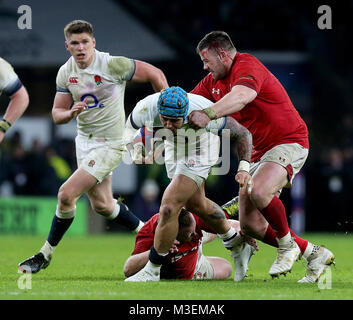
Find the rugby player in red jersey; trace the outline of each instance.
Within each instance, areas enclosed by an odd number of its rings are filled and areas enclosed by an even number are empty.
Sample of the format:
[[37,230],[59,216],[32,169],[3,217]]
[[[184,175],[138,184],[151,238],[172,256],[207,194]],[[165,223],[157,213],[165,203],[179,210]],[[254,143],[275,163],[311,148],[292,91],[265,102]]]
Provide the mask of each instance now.
[[[197,216],[182,208],[179,218],[179,229],[177,237],[170,251],[167,262],[161,266],[160,279],[196,279],[200,280],[205,279],[227,279],[232,273],[232,266],[226,259],[219,257],[206,257],[202,252],[202,244],[213,240],[216,236],[215,232]],[[149,254],[154,242],[154,236],[159,219],[159,214],[155,214],[152,218],[147,221],[143,227],[137,234],[134,250],[132,254],[125,263],[124,268],[124,273],[127,278],[135,274],[145,266],[149,260]],[[247,270],[241,270],[241,266],[244,265],[247,269],[247,264],[243,264],[239,261],[234,260],[236,269],[235,281],[241,281],[243,278],[242,273],[246,273]],[[234,220],[228,220],[231,225],[238,231],[240,230],[239,222]],[[253,252],[257,248],[256,243],[253,238],[251,244],[255,247],[251,247]]]
[[203,63],[203,68],[210,73],[199,82],[192,92],[203,96],[214,102],[214,105],[201,111],[193,111],[188,117],[189,124],[197,128],[204,128],[209,121],[223,116],[230,115],[250,131],[253,137],[253,150],[250,165],[250,172],[253,178],[253,185],[251,190],[240,190],[239,196],[240,220],[242,231],[246,234],[278,248],[278,255],[269,272],[272,277],[277,277],[290,271],[300,252],[308,262],[306,276],[298,282],[316,282],[328,264],[334,263],[334,253],[323,247],[317,246],[295,235],[289,228],[285,208],[279,197],[282,188],[291,186],[294,177],[303,166],[308,155],[309,146],[308,133],[306,125],[294,107],[286,91],[278,80],[260,61],[250,54],[237,52],[228,34],[222,31],[215,31],[206,35],[198,44],[197,51]]

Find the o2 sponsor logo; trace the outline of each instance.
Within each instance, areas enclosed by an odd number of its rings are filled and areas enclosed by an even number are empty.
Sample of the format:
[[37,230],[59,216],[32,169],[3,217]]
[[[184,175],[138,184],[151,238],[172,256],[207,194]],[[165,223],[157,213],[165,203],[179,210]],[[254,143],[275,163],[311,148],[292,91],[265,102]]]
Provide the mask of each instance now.
[[104,104],[103,103],[99,103],[98,99],[97,98],[97,97],[92,94],[87,94],[83,95],[80,99],[80,101],[84,101],[85,98],[89,97],[93,99],[94,103],[92,105],[92,103],[86,106],[90,109],[95,108],[97,107],[102,108],[104,107]]

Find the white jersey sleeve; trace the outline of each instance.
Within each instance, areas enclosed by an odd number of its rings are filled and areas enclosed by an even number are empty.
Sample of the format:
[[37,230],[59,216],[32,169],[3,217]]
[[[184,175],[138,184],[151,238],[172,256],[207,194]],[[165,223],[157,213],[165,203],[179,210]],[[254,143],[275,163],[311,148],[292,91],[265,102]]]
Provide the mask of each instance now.
[[138,102],[126,121],[126,129],[124,135],[124,143],[127,144],[131,142],[137,129],[144,127],[148,127],[151,131],[155,127],[161,127],[162,125],[159,118],[158,108],[157,105],[160,92],[150,95],[143,99]]
[[[202,96],[190,93],[188,93],[189,101],[190,107],[189,105],[189,110],[188,114],[189,114],[193,111],[198,110],[202,110],[207,108],[215,104],[211,101]],[[227,118],[224,117],[210,121],[206,127],[206,131],[210,131],[216,134],[225,128],[226,123],[226,119]]]
[[110,73],[113,78],[120,82],[126,81],[130,81],[132,78],[135,72],[136,67],[135,62],[133,59],[125,58],[127,57],[117,56],[110,56],[108,60],[108,65],[107,63],[109,73]]
[[6,95],[10,96],[12,95],[19,90],[22,86],[22,84],[18,77],[13,68],[8,62],[1,58],[0,59],[0,96],[3,91]]
[[61,67],[58,72],[56,79],[56,91],[60,93],[67,94],[71,94],[71,93],[68,88],[68,84],[67,79],[68,81],[66,69],[67,71],[66,64],[62,66]]

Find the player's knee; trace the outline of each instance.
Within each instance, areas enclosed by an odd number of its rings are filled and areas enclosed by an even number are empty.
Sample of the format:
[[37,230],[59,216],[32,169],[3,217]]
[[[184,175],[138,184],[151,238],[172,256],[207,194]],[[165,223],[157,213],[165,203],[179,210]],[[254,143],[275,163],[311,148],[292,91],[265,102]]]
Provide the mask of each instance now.
[[267,189],[260,186],[254,186],[251,192],[250,197],[250,198],[252,202],[257,208],[261,208],[265,206],[264,204],[268,201],[269,196],[270,196],[268,191]]
[[131,277],[129,276],[133,275],[132,269],[131,268],[129,264],[130,263],[125,263],[123,270],[124,274],[127,277]]
[[76,199],[75,198],[71,192],[70,192],[65,188],[61,187],[59,190],[58,195],[58,199],[59,203],[65,206],[72,206],[75,202]]
[[175,207],[171,205],[167,204],[169,205],[161,205],[159,213],[160,213],[160,217],[165,221],[172,219],[173,217],[177,215],[177,211]]

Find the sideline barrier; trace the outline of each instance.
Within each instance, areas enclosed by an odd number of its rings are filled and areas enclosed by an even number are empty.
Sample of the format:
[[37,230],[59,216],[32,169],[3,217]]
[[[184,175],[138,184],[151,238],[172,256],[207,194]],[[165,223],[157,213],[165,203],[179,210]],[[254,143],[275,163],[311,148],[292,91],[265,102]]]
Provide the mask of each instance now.
[[[57,199],[53,197],[12,197],[10,198],[0,198],[0,234],[19,234],[23,235],[27,234],[38,235],[47,235],[49,232],[52,220],[56,209]],[[86,200],[81,199],[76,203],[77,209],[75,219],[66,234],[75,235],[86,235],[88,232],[88,205]]]

